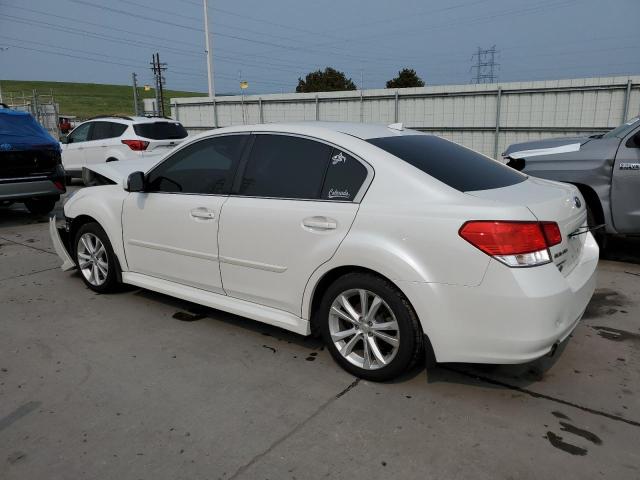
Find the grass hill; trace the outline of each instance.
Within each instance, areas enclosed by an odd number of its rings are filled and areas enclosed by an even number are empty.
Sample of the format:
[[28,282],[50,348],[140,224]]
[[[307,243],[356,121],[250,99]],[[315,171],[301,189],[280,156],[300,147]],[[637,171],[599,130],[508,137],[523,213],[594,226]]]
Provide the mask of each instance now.
[[[74,115],[81,119],[107,114],[116,115],[130,115],[134,114],[133,101],[133,93],[131,85],[121,85],[82,83],[41,81],[0,80],[0,86],[4,100],[7,104],[13,96],[31,95],[34,88],[40,94],[48,95],[52,93],[56,103],[60,104],[60,114]],[[166,112],[170,112],[168,102],[171,97],[206,96],[206,93],[165,90]],[[155,98],[155,90],[145,91],[142,87],[138,88],[140,98]]]

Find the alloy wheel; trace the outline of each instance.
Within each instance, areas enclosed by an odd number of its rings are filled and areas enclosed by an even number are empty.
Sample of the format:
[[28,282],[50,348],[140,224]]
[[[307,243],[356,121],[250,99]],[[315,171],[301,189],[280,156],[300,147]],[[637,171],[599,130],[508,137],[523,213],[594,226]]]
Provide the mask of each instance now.
[[95,234],[87,232],[80,237],[77,247],[77,254],[78,266],[84,277],[91,285],[100,286],[105,283],[107,278],[109,269],[107,252],[105,246]]
[[366,370],[373,370],[381,368],[389,364],[397,354],[400,343],[400,335],[399,326],[394,313],[387,303],[378,295],[368,290],[362,289],[350,289],[339,294],[332,303],[329,313],[329,332],[332,340],[338,352],[351,363]]

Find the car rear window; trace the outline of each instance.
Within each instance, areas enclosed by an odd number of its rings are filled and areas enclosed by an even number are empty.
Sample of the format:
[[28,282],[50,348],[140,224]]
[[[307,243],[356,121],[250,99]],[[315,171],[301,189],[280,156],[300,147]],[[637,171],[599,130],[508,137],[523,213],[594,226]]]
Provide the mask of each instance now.
[[141,137],[157,140],[172,139],[181,139],[188,136],[186,129],[178,122],[155,122],[151,123],[145,123],[135,124],[133,127],[136,134]]
[[490,159],[470,149],[433,135],[402,135],[404,136],[385,137],[369,139],[368,142],[403,160],[449,186],[463,192],[500,188],[516,184],[526,180],[526,176],[496,161]]

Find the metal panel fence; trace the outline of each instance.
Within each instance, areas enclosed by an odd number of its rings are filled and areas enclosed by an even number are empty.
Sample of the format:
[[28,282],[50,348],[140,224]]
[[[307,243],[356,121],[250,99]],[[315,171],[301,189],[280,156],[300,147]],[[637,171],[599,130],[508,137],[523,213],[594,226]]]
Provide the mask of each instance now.
[[510,144],[547,137],[600,133],[616,126],[640,112],[640,75],[559,80],[469,85],[449,85],[391,90],[387,89],[309,94],[278,94],[205,98],[171,98],[172,117],[182,122],[189,132],[193,132],[239,124],[322,120],[379,123],[403,122],[405,127],[433,133],[457,142],[495,158]]

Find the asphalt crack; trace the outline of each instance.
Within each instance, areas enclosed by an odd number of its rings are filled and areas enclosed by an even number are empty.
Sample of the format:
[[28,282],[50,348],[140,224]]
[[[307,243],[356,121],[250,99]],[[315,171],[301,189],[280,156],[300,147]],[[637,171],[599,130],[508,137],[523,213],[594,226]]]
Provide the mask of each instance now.
[[59,269],[61,267],[55,266],[57,267],[52,267],[27,273],[5,278],[0,278],[0,282],[14,279],[33,275],[53,270]]
[[528,395],[534,398],[543,399],[578,409],[589,413],[607,418],[616,421],[622,422],[636,427],[640,427],[640,422],[624,418],[620,416],[565,400],[530,390],[484,376],[447,367],[439,367],[449,371],[490,384],[499,386]]
[[334,402],[346,394],[358,385],[361,379],[357,378],[345,388],[334,396],[330,398],[322,404],[309,416],[295,426],[295,427],[275,441],[264,451],[256,455],[247,463],[236,470],[227,480],[233,480],[248,470],[252,466],[267,455],[282,443],[302,429],[307,424],[330,406]]
[[54,252],[51,252],[51,251],[40,248],[13,240],[10,239],[2,236],[0,236],[0,239],[14,244],[33,249],[42,252],[47,253],[53,255],[58,255]]

